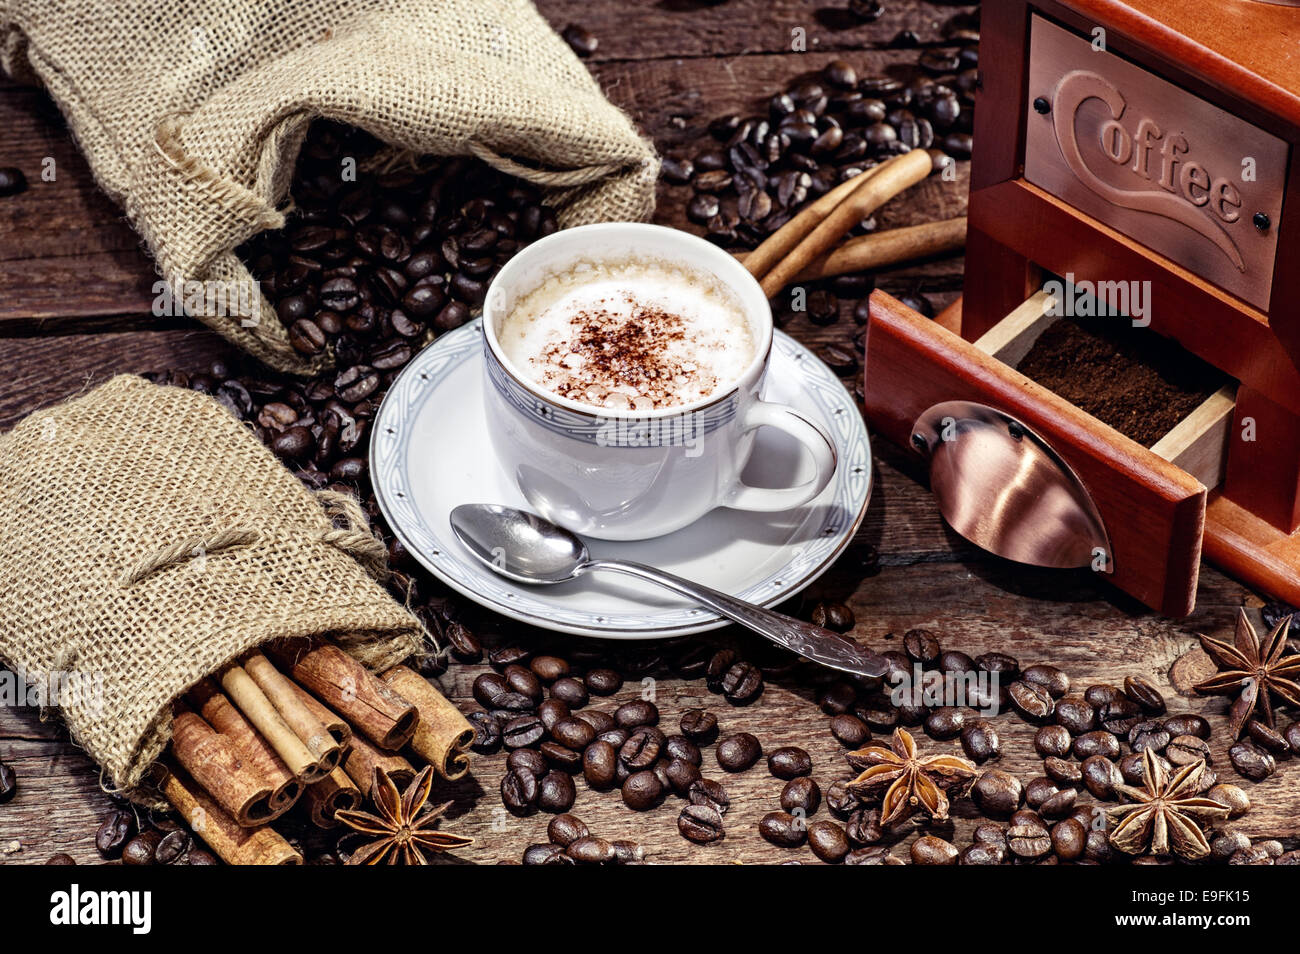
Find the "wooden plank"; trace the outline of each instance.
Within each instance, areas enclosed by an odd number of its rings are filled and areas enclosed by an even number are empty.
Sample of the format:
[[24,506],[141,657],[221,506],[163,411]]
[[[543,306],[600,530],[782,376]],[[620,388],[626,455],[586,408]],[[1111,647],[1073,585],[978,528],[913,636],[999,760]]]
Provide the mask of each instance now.
[[537,8],[558,31],[574,23],[593,33],[600,42],[590,61],[731,56],[757,52],[791,52],[795,30],[801,31],[808,51],[841,51],[849,55],[862,50],[889,47],[903,30],[911,30],[922,45],[941,45],[948,41],[942,27],[955,17],[967,15],[978,7],[932,2],[887,3],[879,20],[865,24],[847,11],[847,2],[838,1],[814,6],[802,0],[674,0],[638,5],[634,18],[622,4],[593,3],[588,0],[537,0]]
[[0,348],[0,427],[5,430],[30,412],[73,395],[119,373],[142,373],[176,368],[197,371],[205,369],[215,360],[231,356],[231,348],[219,336],[202,328],[148,332],[122,332],[6,340]]

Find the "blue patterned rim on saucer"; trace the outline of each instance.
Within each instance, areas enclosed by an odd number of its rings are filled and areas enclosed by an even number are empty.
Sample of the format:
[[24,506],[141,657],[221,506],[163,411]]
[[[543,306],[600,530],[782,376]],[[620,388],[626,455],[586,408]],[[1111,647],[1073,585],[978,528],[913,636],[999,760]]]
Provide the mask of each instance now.
[[[532,588],[500,578],[476,562],[453,536],[446,514],[453,506],[470,500],[449,501],[432,525],[414,499],[410,472],[414,423],[447,376],[464,362],[482,359],[481,319],[444,335],[415,357],[392,384],[379,409],[371,434],[371,477],[377,500],[388,524],[410,552],[436,577],[480,604],[513,619],[552,630],[608,638],[669,637],[727,626],[727,621],[707,611],[687,606],[646,606],[643,612],[594,612],[558,605],[545,588]],[[849,544],[866,511],[872,485],[870,447],[864,423],[843,383],[812,353],[779,330],[773,340],[772,374],[780,374],[783,386],[800,392],[799,406],[817,419],[835,442],[840,464],[830,486],[815,503],[838,516],[819,528],[807,526],[807,537],[790,541],[788,560],[735,595],[758,604],[771,606],[794,595],[822,574]],[[493,501],[524,506],[515,500]],[[476,374],[474,386],[483,386]]]

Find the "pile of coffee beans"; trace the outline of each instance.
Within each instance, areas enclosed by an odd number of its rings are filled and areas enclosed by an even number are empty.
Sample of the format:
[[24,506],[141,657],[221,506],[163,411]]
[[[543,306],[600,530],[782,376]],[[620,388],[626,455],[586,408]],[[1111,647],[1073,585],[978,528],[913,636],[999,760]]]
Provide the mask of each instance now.
[[547,828],[548,843],[530,845],[523,853],[522,864],[528,865],[614,864],[633,865],[645,863],[646,852],[640,844],[627,840],[608,840],[592,834],[584,821],[572,813],[562,813],[552,818]]
[[[131,866],[166,865],[215,865],[220,863],[216,857],[199,845],[190,831],[167,816],[156,817],[133,806],[123,805],[114,809],[102,819],[95,836],[95,846],[102,858]],[[73,858],[60,852],[49,859],[46,864],[74,864]]]

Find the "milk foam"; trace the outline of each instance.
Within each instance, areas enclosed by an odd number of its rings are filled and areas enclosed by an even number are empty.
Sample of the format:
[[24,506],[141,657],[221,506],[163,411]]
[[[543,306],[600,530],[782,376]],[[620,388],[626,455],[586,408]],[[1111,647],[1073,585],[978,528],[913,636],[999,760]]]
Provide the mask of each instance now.
[[553,276],[521,298],[499,328],[498,339],[505,356],[518,371],[546,390],[577,402],[610,410],[643,411],[686,405],[704,398],[736,381],[753,360],[755,345],[747,320],[733,292],[710,275],[679,264],[655,260],[582,263]]

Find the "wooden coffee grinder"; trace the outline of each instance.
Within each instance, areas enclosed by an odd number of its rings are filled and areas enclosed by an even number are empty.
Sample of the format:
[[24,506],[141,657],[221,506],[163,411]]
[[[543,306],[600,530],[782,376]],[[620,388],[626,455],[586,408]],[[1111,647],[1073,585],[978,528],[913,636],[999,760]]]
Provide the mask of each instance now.
[[[1024,539],[1052,521],[1065,518],[1080,539],[1093,532],[1097,565],[1117,586],[1168,615],[1184,615],[1193,610],[1201,553],[1233,575],[1275,597],[1300,605],[1300,164],[1300,7],[1259,0],[983,0],[964,300],[936,323],[882,294],[873,295],[866,364],[867,416],[885,436],[931,457],[931,481],[949,522],[972,539],[1012,542],[990,548],[1020,559]],[[1234,380],[1151,447],[1143,447],[1012,369],[1059,310],[1039,288],[1053,275],[1089,289],[1110,308],[1124,313],[1127,291],[1149,281],[1149,332],[1169,337]],[[964,453],[949,452],[943,440],[992,433],[1001,427],[1014,441],[1033,440],[1039,466],[1057,465],[1082,489],[1082,510],[1042,508],[1062,495],[1021,479],[968,440]],[[945,500],[939,490],[955,483],[967,488],[960,506]],[[945,412],[940,405],[984,410]]]

